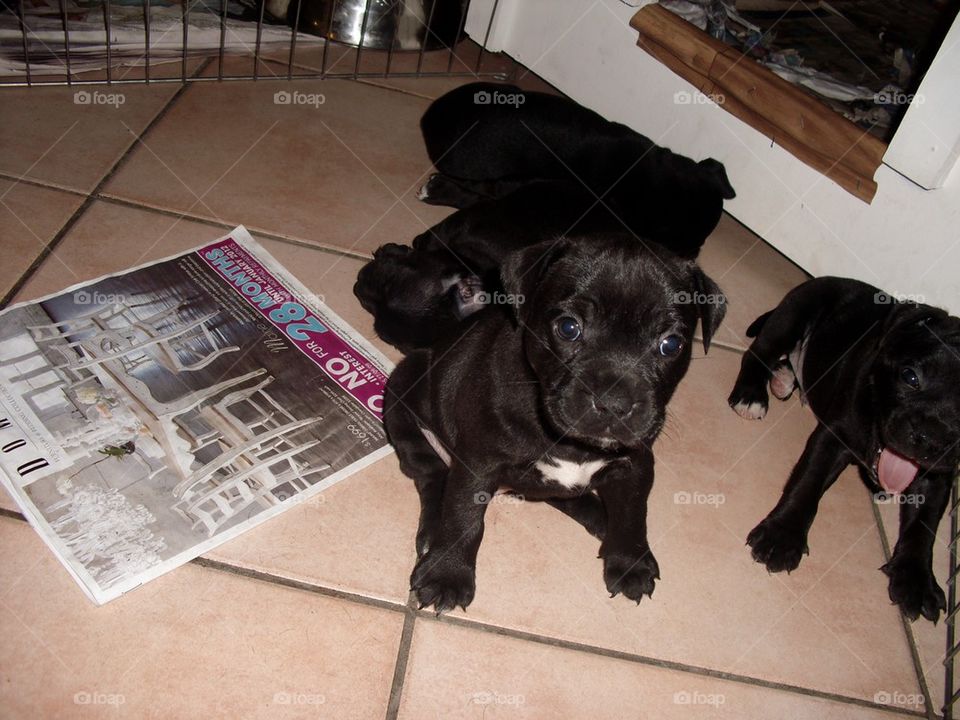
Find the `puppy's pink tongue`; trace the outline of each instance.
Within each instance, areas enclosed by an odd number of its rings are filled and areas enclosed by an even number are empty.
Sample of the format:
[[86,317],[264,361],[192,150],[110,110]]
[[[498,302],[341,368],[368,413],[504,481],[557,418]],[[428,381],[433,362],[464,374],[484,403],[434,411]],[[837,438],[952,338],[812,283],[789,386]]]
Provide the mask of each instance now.
[[880,483],[885,490],[892,493],[899,493],[906,489],[913,481],[920,468],[914,463],[888,449],[884,448],[880,455],[877,468]]

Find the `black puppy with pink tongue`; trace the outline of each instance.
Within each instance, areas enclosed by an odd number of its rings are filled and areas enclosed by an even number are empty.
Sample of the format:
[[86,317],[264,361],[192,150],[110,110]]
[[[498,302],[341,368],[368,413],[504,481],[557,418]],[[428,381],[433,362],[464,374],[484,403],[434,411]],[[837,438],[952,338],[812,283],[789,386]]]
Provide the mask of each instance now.
[[896,301],[888,294],[856,280],[826,277],[809,281],[790,291],[776,308],[758,318],[746,332],[754,340],[744,357],[729,403],[738,414],[749,419],[763,419],[768,407],[767,385],[776,397],[786,400],[796,389],[819,420],[791,474],[778,504],[747,537],[754,558],[772,572],[795,570],[807,548],[807,535],[822,496],[847,466],[856,464],[864,481],[874,493],[895,494],[900,508],[899,537],[889,562],[882,568],[889,578],[889,596],[909,618],[936,621],[947,603],[931,569],[936,530],[944,512],[960,462],[960,319],[929,305]]

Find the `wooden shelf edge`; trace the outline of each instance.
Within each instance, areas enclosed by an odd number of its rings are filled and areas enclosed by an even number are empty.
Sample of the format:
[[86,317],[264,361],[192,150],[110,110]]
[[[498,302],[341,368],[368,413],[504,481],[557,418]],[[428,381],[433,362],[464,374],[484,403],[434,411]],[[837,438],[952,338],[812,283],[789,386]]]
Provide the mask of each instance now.
[[765,135],[806,164],[820,172],[869,205],[878,189],[873,177],[882,160],[886,145],[811,96],[777,76],[771,71],[684,21],[658,5],[647,5],[634,15],[629,24],[639,32],[638,46],[696,87],[700,92],[718,100],[718,105]]

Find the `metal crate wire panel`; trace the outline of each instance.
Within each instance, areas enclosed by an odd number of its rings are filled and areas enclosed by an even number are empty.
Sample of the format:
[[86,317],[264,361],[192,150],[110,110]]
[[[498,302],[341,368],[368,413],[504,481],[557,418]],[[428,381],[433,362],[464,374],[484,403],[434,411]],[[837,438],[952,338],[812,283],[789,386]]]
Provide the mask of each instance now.
[[[12,0],[0,6],[0,58],[0,86],[67,85],[270,79],[454,76],[497,76],[497,72],[482,70],[499,0],[490,4],[489,16],[472,25],[482,29],[469,41],[464,33],[470,0]],[[216,74],[196,72],[195,58],[216,62]],[[243,71],[228,71],[225,61],[231,57],[244,59]],[[129,68],[143,68],[134,78]]]
[[958,604],[957,590],[958,572],[959,574],[957,545],[960,540],[960,492],[960,476],[954,482],[950,507],[950,521],[949,570],[947,591],[946,650],[943,663],[945,670],[943,717],[947,720],[952,720],[960,698],[960,689],[955,688],[955,672],[957,657],[960,652],[960,645],[956,633],[956,623],[960,608]]

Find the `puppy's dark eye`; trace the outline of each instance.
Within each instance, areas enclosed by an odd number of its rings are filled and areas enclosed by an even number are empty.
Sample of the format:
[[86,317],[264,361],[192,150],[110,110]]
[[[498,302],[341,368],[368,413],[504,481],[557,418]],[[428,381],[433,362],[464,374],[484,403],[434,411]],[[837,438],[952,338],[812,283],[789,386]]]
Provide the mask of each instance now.
[[580,324],[575,318],[568,316],[563,316],[555,321],[555,330],[557,334],[561,339],[572,342],[578,340],[582,334],[582,330]]
[[677,335],[669,335],[662,338],[659,343],[659,351],[662,356],[671,357],[678,355],[684,346],[683,339]]
[[903,381],[913,389],[920,389],[920,380],[915,370],[909,367],[903,367],[900,372],[900,376]]

